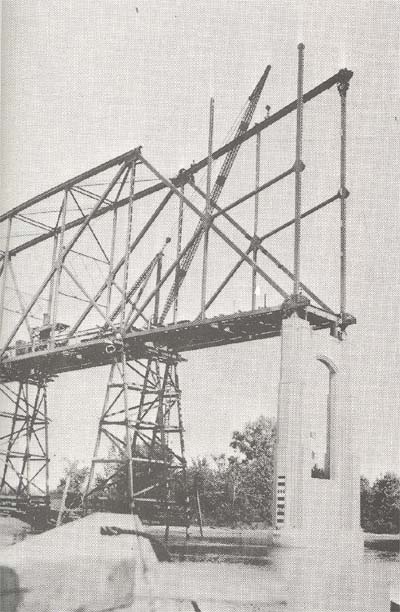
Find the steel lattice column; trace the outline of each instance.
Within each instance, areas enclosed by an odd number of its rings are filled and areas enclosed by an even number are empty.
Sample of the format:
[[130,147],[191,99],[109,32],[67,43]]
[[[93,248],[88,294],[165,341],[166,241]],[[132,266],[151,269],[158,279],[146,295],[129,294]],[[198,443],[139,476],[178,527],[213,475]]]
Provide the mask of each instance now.
[[[188,525],[188,500],[186,490],[186,462],[184,456],[184,444],[181,396],[177,371],[178,358],[173,355],[160,357],[156,355],[147,359],[127,362],[124,355],[118,354],[110,370],[106,391],[85,498],[86,509],[102,508],[143,513],[143,518],[165,521],[167,536],[169,524],[179,517],[173,515],[182,512],[179,521]],[[133,467],[129,471],[130,461]]]
[[1,415],[4,424],[7,418],[10,422],[9,433],[0,435],[0,459],[2,464],[2,470],[0,486],[1,504],[7,508],[29,506],[41,506],[49,511],[49,461],[48,440],[47,381],[43,379],[37,380],[30,379],[12,384],[4,384],[0,386],[0,390],[3,397]]

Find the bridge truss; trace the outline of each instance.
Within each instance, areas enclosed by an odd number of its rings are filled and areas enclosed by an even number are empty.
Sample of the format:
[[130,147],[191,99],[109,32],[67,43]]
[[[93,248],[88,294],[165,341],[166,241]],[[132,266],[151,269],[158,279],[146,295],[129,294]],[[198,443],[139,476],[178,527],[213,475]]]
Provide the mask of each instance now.
[[[0,455],[2,461],[1,492],[5,499],[30,500],[38,497],[49,505],[49,453],[48,446],[49,412],[60,408],[47,406],[47,386],[63,373],[103,366],[109,371],[86,494],[86,502],[106,488],[111,493],[122,477],[126,483],[124,503],[127,511],[149,512],[149,505],[160,507],[167,525],[176,500],[173,486],[178,472],[185,487],[184,433],[178,367],[187,351],[279,336],[282,319],[295,311],[318,329],[328,329],[338,337],[355,319],[346,312],[346,129],[346,94],[352,74],[345,68],[304,94],[303,89],[303,46],[299,44],[297,99],[251,126],[253,115],[270,71],[269,65],[251,95],[232,139],[216,150],[213,146],[213,107],[211,103],[208,155],[170,179],[152,164],[140,146],[65,182],[0,215],[0,227],[2,239],[0,313],[1,347],[0,377],[2,393]],[[306,105],[336,85],[340,95],[340,132],[338,138],[338,190],[313,206],[302,209],[303,145],[303,113]],[[337,237],[330,238],[339,244],[339,307],[329,306],[303,280],[300,274],[302,221],[339,202]],[[263,179],[262,134],[294,116],[295,158],[275,175]],[[294,177],[294,212],[274,227],[262,228],[268,217],[261,198],[281,185],[286,193],[290,176]],[[233,312],[221,315],[216,310],[234,281],[239,278],[239,293],[236,287]],[[274,254],[266,243],[279,234],[284,236],[285,249],[293,258],[289,264]],[[249,290],[243,290],[244,269],[249,269]],[[265,287],[263,304],[257,303],[259,284]],[[187,498],[184,494],[183,507],[188,518]],[[203,171],[206,185],[201,185]],[[85,404],[83,387],[82,411]]]

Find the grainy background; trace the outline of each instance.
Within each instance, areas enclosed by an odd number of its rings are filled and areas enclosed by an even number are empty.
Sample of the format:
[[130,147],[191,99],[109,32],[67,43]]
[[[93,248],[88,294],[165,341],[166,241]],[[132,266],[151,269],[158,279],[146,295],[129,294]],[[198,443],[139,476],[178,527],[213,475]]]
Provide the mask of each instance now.
[[[207,143],[207,114],[210,94],[216,99],[215,144],[220,145],[267,62],[273,66],[255,121],[263,119],[265,103],[276,110],[296,97],[296,47],[299,40],[306,44],[305,91],[345,66],[355,72],[348,95],[349,123],[349,309],[360,321],[350,332],[354,349],[354,393],[359,414],[359,434],[363,473],[372,478],[389,469],[399,472],[399,172],[399,43],[400,3],[385,1],[212,1],[204,2],[121,0],[2,0],[2,58],[1,143],[2,165],[1,210],[7,210],[40,191],[141,143],[148,157],[168,177],[205,154]],[[279,341],[258,342],[192,354],[181,369],[188,457],[226,451],[232,431],[262,413],[275,415],[279,360]],[[105,386],[104,371],[96,370],[89,375],[71,374],[56,382],[50,394],[52,484],[58,483],[66,458],[89,462],[98,413]],[[315,115],[305,111],[305,147],[308,151],[307,163],[316,173],[311,181],[304,175],[305,200],[315,205],[320,194],[329,195],[331,184],[337,190],[337,154],[331,153],[329,120],[338,110],[336,91]],[[333,292],[329,228],[322,244],[314,248],[313,241],[320,229],[317,223],[303,247],[318,253],[315,262],[308,260],[307,280],[314,286]],[[276,132],[263,144],[263,171],[267,177],[284,157],[291,164],[294,158],[294,129]],[[229,293],[220,310],[228,313],[239,306],[234,293]],[[312,138],[329,143],[322,155]],[[36,261],[31,275],[43,272]]]

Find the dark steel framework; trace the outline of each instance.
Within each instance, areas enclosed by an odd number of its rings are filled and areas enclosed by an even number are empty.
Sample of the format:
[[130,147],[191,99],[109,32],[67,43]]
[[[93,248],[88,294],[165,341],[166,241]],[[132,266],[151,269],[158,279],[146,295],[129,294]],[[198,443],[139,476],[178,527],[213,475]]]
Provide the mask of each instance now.
[[[171,485],[178,470],[186,481],[181,400],[177,370],[182,352],[280,335],[281,320],[295,311],[318,329],[328,328],[339,337],[355,319],[346,312],[346,187],[346,94],[353,72],[343,69],[310,91],[303,93],[303,45],[299,45],[297,99],[250,128],[250,124],[270,69],[269,65],[248,100],[233,139],[213,152],[213,100],[211,104],[208,155],[169,180],[146,158],[140,146],[61,184],[0,215],[5,245],[0,257],[1,268],[0,325],[2,340],[0,371],[1,391],[12,407],[1,411],[2,424],[11,423],[7,433],[2,427],[3,458],[2,493],[30,498],[34,491],[48,500],[48,442],[47,383],[63,373],[104,365],[110,370],[86,495],[87,500],[105,486],[111,490],[122,473],[127,479],[127,508],[132,512],[152,504],[162,507],[167,525],[174,501]],[[302,158],[304,105],[336,85],[339,89],[341,114],[339,191],[315,206],[302,211],[302,178],[305,167]],[[300,266],[302,220],[336,201],[340,201],[340,312],[336,312],[302,281]],[[261,183],[261,135],[266,129],[296,111],[296,135],[295,162],[276,176]],[[294,217],[262,234],[260,230],[260,194],[293,174],[295,181]],[[242,146],[253,138],[256,145],[255,182],[250,192],[218,204]],[[250,310],[210,316],[210,309],[245,263],[251,268]],[[293,226],[294,230],[293,271],[264,246],[268,239]],[[218,237],[235,259],[211,292],[208,286],[211,268],[215,277],[219,265],[210,249],[210,237]],[[200,269],[198,312],[178,322],[178,309],[189,300],[184,288]],[[279,296],[280,305],[256,308],[256,289],[261,280]],[[251,229],[232,215],[244,203],[255,202]],[[292,290],[282,285],[268,269],[271,265],[292,283]],[[202,169],[207,169],[205,192],[195,180]],[[196,252],[203,243],[202,265],[196,264]],[[36,263],[37,274],[27,276],[27,266]],[[192,227],[184,213],[192,212],[197,222]],[[27,240],[22,228],[35,232]],[[43,275],[46,257],[49,270]]]
[[[1,434],[0,441],[4,443],[2,454],[4,465],[1,478],[0,490],[13,496],[13,506],[18,507],[23,501],[37,503],[47,508],[49,507],[49,471],[48,428],[49,422],[47,404],[47,380],[42,378],[21,380],[15,385],[15,389],[9,384],[3,384],[0,389],[2,395],[0,415],[2,419],[10,420],[11,425],[7,434]],[[7,505],[9,495],[0,498],[0,505]]]

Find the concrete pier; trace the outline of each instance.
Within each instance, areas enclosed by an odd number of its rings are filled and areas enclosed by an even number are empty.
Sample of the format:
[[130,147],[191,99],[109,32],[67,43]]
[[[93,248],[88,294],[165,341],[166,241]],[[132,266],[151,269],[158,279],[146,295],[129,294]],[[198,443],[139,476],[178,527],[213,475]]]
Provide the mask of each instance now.
[[[331,336],[328,332],[314,331],[306,320],[301,319],[295,313],[283,321],[281,343],[281,367],[278,410],[278,439],[275,461],[276,486],[275,495],[275,539],[278,544],[306,547],[321,547],[341,546],[352,555],[362,551],[362,536],[360,527],[359,484],[360,472],[354,433],[354,423],[350,375],[350,348],[348,340],[340,340]],[[315,477],[315,468],[318,458],[314,449],[319,436],[315,431],[316,410],[322,411],[325,416],[324,449],[323,457],[319,456],[318,477]],[[321,399],[321,393],[317,390],[326,384],[326,396]]]

